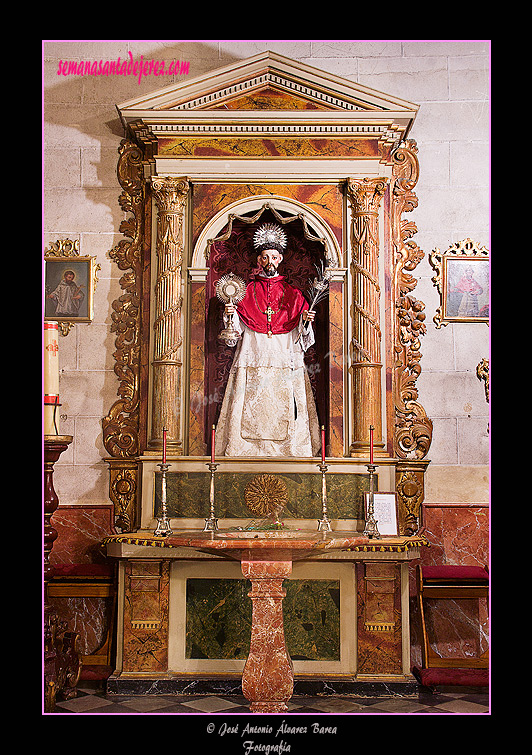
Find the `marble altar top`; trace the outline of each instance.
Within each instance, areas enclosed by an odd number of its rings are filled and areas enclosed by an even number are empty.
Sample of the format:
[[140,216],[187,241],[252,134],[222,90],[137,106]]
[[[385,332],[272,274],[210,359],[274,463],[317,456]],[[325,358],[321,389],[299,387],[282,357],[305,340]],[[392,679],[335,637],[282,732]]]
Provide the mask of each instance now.
[[[167,548],[187,548],[239,560],[300,560],[312,555],[334,551],[351,551],[381,553],[400,553],[429,544],[422,536],[406,536],[370,538],[361,534],[341,532],[325,532],[294,530],[266,531],[246,531],[233,529],[210,532],[199,530],[185,530],[173,532],[166,536],[157,536],[149,531],[142,531],[112,535],[104,539],[103,545],[107,545],[125,543],[131,545]],[[108,549],[108,555],[120,555],[113,552]]]

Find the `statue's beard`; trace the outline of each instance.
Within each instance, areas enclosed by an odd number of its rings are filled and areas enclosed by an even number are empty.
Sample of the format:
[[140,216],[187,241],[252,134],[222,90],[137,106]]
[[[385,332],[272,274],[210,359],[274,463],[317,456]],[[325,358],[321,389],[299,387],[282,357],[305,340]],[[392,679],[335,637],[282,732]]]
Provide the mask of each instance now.
[[268,277],[273,277],[277,275],[277,269],[273,264],[269,264],[263,268],[263,274]]

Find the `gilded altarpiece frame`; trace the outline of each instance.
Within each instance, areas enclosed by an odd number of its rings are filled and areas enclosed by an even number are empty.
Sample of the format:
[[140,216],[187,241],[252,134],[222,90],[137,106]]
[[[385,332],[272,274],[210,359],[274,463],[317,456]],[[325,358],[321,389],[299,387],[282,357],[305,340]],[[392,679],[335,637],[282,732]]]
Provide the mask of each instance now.
[[[362,464],[369,451],[368,425],[374,425],[377,462],[393,472],[398,500],[399,532],[408,535],[418,532],[433,425],[418,400],[417,379],[421,370],[421,337],[425,332],[424,304],[411,295],[417,284],[413,272],[425,254],[412,239],[417,227],[403,216],[417,207],[415,188],[419,174],[417,147],[400,118],[391,116],[375,126],[376,108],[348,100],[323,100],[305,90],[304,107],[300,88],[281,97],[289,110],[312,109],[312,118],[294,129],[313,131],[313,139],[306,135],[273,138],[279,114],[261,110],[262,128],[268,137],[243,140],[235,125],[235,135],[219,140],[202,138],[173,140],[168,135],[174,114],[184,124],[179,104],[166,112],[162,125],[154,126],[132,112],[119,152],[118,179],[122,189],[119,202],[126,216],[119,229],[125,238],[109,253],[122,272],[122,294],[113,304],[112,329],[115,334],[115,371],[119,379],[118,398],[103,421],[103,437],[110,469],[110,496],[115,506],[115,525],[125,533],[140,528],[141,458],[160,456],[163,426],[167,428],[171,456],[205,461],[204,428],[197,426],[191,395],[201,384],[205,356],[201,351],[206,276],[187,277],[195,243],[216,212],[236,202],[268,195],[312,207],[331,229],[344,253],[343,264],[347,282],[332,288],[332,308],[342,312],[341,368],[329,367],[333,391],[341,385],[344,395],[330,402],[328,455],[345,463]],[[294,150],[300,154],[306,177],[260,181],[244,167],[270,158],[272,148],[282,174],[283,159],[294,159]],[[223,107],[216,104],[217,93],[214,89],[206,112],[201,100],[188,105],[196,114],[181,128],[193,131],[196,117],[218,130]],[[212,158],[208,173],[199,177],[167,173],[185,143],[187,160]],[[320,116],[326,121],[341,110],[345,101],[344,117],[356,111],[356,125],[335,125],[336,130],[351,137],[322,134],[316,138]],[[309,175],[319,159],[342,159],[336,176]],[[236,145],[242,152],[243,174],[226,179],[223,158],[234,159]],[[238,107],[254,110],[253,97],[240,97]],[[230,102],[231,87],[225,87],[219,101]],[[158,401],[165,411],[153,411]],[[362,165],[373,166],[365,176]],[[345,166],[352,159],[352,174]]]

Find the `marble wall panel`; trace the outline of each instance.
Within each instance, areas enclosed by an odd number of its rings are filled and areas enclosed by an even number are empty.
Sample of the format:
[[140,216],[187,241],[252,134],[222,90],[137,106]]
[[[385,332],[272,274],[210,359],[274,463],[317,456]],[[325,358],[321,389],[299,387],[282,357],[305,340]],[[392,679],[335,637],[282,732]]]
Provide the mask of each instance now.
[[[209,515],[210,472],[185,472],[181,473],[169,472],[167,476],[167,507],[169,517],[203,518]],[[337,474],[331,473],[326,475],[327,487],[327,504],[330,519],[363,519],[363,493],[369,490],[369,476],[362,474]],[[287,486],[288,503],[281,515],[281,519],[311,519],[321,516],[321,474],[287,473],[275,475]],[[215,475],[215,513],[218,518],[252,518],[252,514],[245,505],[245,488],[256,475],[252,473],[228,473],[222,472]],[[155,476],[156,516],[160,516],[161,473],[157,472]]]
[[159,138],[159,156],[208,158],[209,157],[266,158],[270,157],[303,158],[347,158],[351,159],[375,157],[380,153],[377,139],[351,138],[347,137],[337,138],[284,137],[258,138],[237,136],[223,137],[180,137]]
[[58,533],[50,558],[50,563],[67,564],[103,563],[106,559],[100,545],[103,538],[114,532],[113,518],[113,508],[112,504],[90,505],[86,504],[70,505],[60,505],[52,516],[51,523]]
[[207,446],[204,435],[205,401],[209,400],[205,393],[205,364],[206,360],[205,349],[205,283],[192,282],[191,287],[190,340],[190,356],[189,383],[190,399],[188,441],[188,455],[195,456],[203,456],[207,454]]
[[92,654],[101,648],[106,639],[112,612],[111,599],[94,597],[94,598],[85,597],[81,598],[67,597],[54,597],[50,597],[50,602],[59,617],[67,623],[69,630],[78,634],[79,638],[79,651],[81,655]]
[[[486,567],[490,563],[489,550],[489,509],[487,504],[458,504],[450,505],[424,504],[423,509],[424,534],[431,546],[423,549],[421,563],[428,565],[439,565],[443,564]],[[489,607],[486,600],[441,600],[431,599],[426,606],[426,622],[430,645],[435,652],[442,657],[455,658],[458,666],[461,658],[471,659],[486,651],[489,645]],[[410,572],[412,664],[421,665],[421,629],[415,573],[414,568]]]
[[343,320],[344,305],[341,282],[332,281],[329,288],[329,353],[328,357],[329,377],[329,438],[327,450],[327,455],[333,457],[340,457],[344,455],[344,424],[343,420],[344,408],[344,359],[343,355],[344,339],[342,326]]
[[480,505],[457,505],[450,506],[424,505],[423,512],[424,536],[429,540],[431,547],[423,550],[423,563],[436,565],[441,564],[477,565],[483,567],[489,563],[489,507]]
[[[247,659],[250,645],[252,602],[248,597],[250,582],[244,579],[187,579],[186,658],[215,659]],[[293,660],[340,661],[340,583],[336,580],[288,579],[282,584],[286,592],[283,604],[285,634],[288,651]]]
[[336,237],[341,248],[343,240],[343,198],[338,186],[334,185],[304,184],[265,184],[202,184],[193,186],[193,242],[195,243],[199,234],[207,222],[225,207],[235,202],[255,196],[281,196],[287,199],[293,199],[307,206],[318,214],[331,228]]

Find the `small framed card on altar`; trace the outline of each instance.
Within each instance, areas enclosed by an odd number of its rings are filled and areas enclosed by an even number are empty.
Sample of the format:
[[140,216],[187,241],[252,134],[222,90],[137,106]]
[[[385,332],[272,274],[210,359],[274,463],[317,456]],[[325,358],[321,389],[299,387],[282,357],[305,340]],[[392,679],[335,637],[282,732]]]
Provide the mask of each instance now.
[[[375,492],[373,495],[374,517],[377,523],[378,530],[381,535],[398,536],[398,529],[397,494],[394,492]],[[367,519],[370,492],[364,494],[365,518]]]

